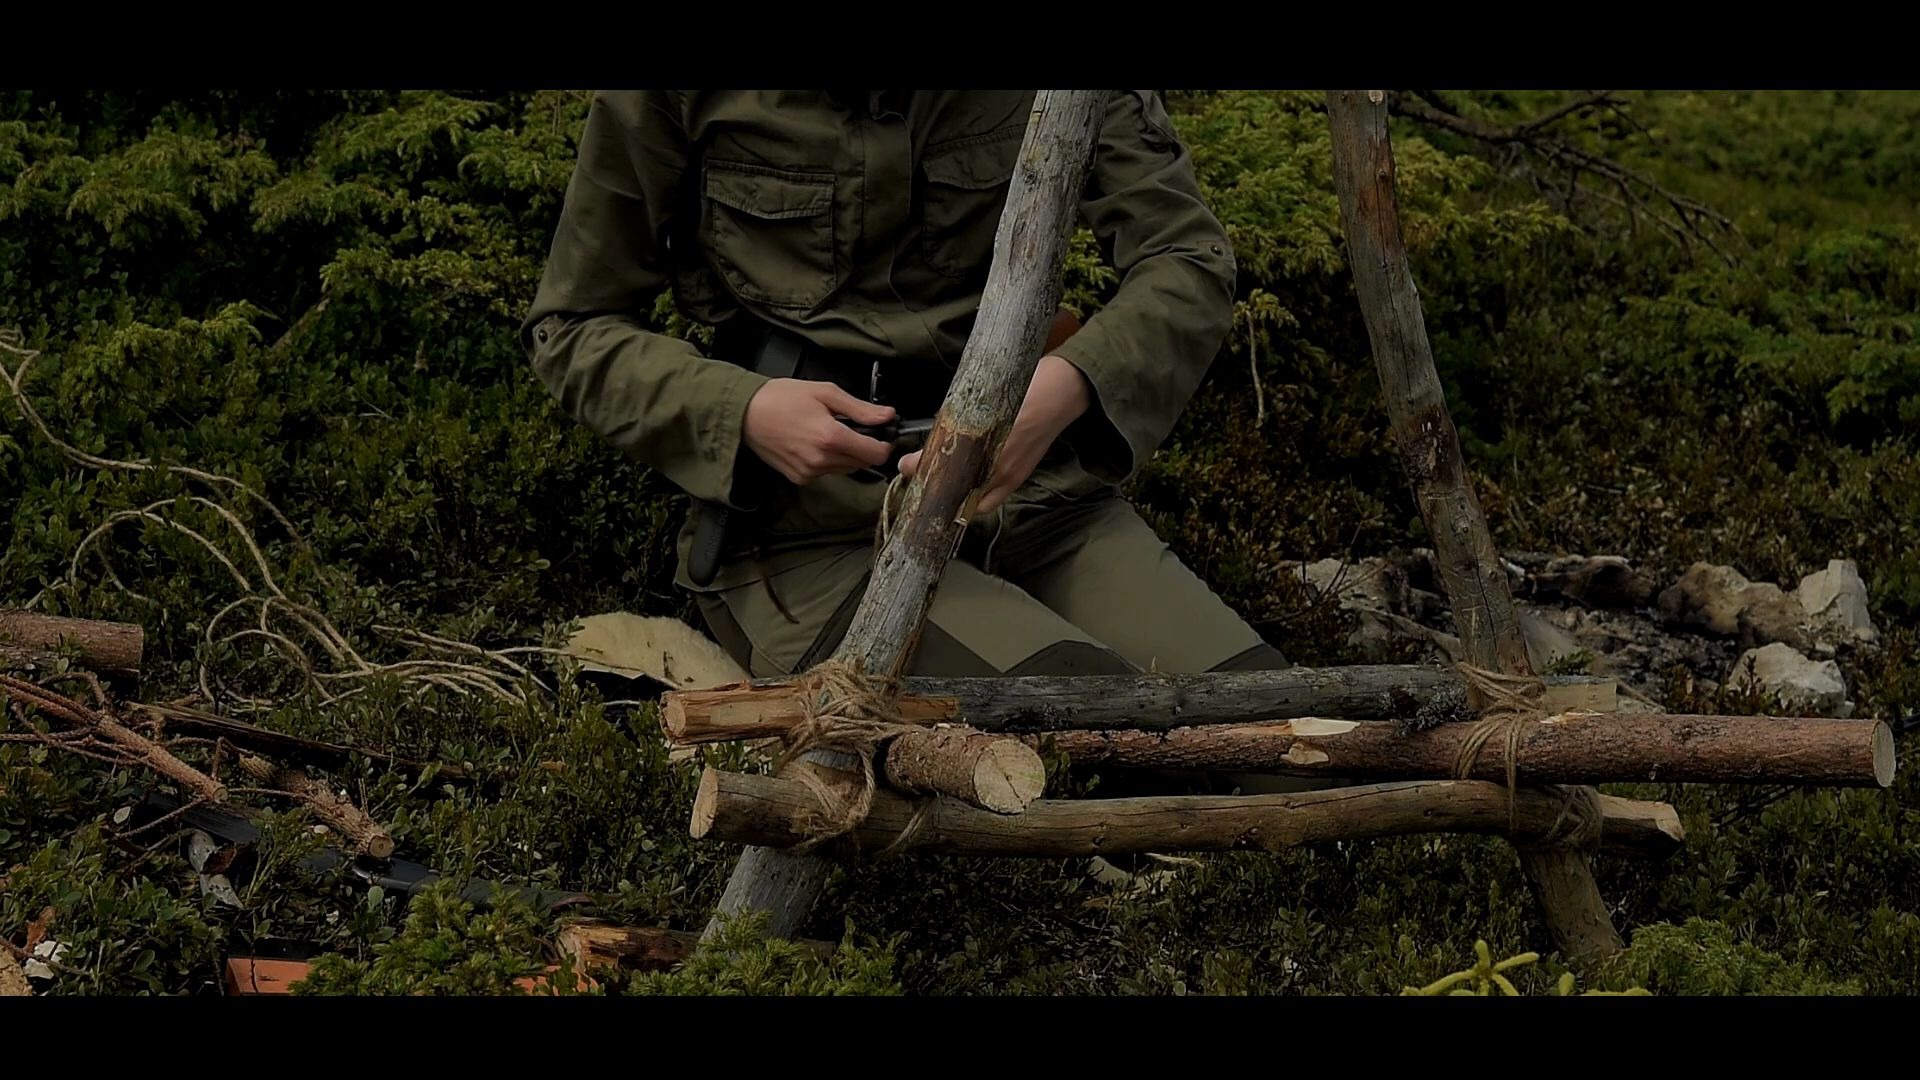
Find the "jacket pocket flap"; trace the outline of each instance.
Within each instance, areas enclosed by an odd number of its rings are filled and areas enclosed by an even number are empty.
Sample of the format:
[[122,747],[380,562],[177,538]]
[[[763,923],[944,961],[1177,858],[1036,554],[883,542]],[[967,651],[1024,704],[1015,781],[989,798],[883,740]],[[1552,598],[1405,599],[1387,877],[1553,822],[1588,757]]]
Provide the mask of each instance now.
[[922,162],[927,178],[934,183],[966,190],[987,190],[1007,184],[1017,163],[1017,154],[1007,154],[1003,139],[995,142],[977,143],[948,152],[933,151]]
[[742,164],[709,162],[705,173],[704,192],[709,199],[752,216],[772,220],[808,217],[826,213],[832,205],[834,178],[829,174],[796,173]]

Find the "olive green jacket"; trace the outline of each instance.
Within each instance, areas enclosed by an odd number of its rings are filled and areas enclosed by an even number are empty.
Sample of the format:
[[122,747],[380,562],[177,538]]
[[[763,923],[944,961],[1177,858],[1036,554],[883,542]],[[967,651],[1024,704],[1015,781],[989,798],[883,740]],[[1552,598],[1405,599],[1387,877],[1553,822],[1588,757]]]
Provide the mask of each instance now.
[[[743,311],[797,333],[821,347],[903,362],[957,365],[979,304],[1002,210],[1033,102],[1034,92],[834,91],[600,91],[593,100],[550,256],[521,335],[538,377],[577,421],[654,467],[693,498],[733,504],[745,406],[764,379],[740,366],[704,357],[695,343],[648,330],[648,318],[666,287],[687,318],[714,326]],[[1229,330],[1236,265],[1222,227],[1202,201],[1189,159],[1154,91],[1113,92],[1080,208],[1120,278],[1117,295],[1057,352],[1087,375],[1096,403],[1032,479],[1040,496],[1079,497],[1119,484],[1164,441]],[[753,518],[771,553],[872,531],[884,486],[831,476],[801,489],[786,485]],[[778,564],[725,566],[715,588],[729,587]]]

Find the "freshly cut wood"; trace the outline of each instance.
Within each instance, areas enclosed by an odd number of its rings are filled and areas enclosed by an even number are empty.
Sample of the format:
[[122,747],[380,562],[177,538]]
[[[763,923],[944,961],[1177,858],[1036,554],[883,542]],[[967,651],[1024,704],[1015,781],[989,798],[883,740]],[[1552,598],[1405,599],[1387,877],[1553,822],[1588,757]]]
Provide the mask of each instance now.
[[39,668],[52,662],[65,642],[71,642],[77,649],[80,662],[90,670],[113,676],[134,676],[140,672],[144,642],[144,631],[139,625],[50,616],[18,610],[0,610],[0,667]]
[[[933,595],[965,531],[975,501],[1018,414],[1058,309],[1061,267],[1105,111],[1106,90],[1042,90],[1036,94],[1017,164],[1009,185],[976,318],[915,473],[875,555],[872,575],[833,661],[856,664],[871,675],[898,676],[915,649]],[[754,846],[741,854],[706,933],[716,933],[723,917],[747,911],[766,912],[768,933],[789,938],[810,911],[832,865],[818,855]],[[827,765],[848,763],[848,754],[821,750],[804,757]]]
[[[1177,727],[1329,716],[1360,721],[1410,716],[1443,692],[1463,688],[1461,677],[1449,670],[1425,665],[1358,665],[1342,667],[1172,675],[975,678],[905,678],[897,708],[907,723],[962,723],[979,731],[1020,733],[1077,730],[1170,730]],[[804,702],[792,682],[770,680],[754,684],[666,694],[660,716],[670,740],[683,745],[781,736],[802,720]],[[1551,712],[1575,711],[1612,712],[1615,706],[1616,681],[1596,676],[1559,676],[1547,678],[1546,708]]]
[[[1401,234],[1384,91],[1328,90],[1326,95],[1335,185],[1352,276],[1380,378],[1394,442],[1421,515],[1434,544],[1436,568],[1448,596],[1463,650],[1475,667],[1515,675],[1531,674],[1532,667],[1501,562],[1474,491],[1433,359],[1420,301]],[[1564,850],[1523,850],[1519,857],[1557,948],[1569,956],[1602,956],[1624,947],[1583,854]]]
[[[1892,731],[1885,722],[1838,719],[1656,714],[1565,713],[1527,728],[1517,747],[1518,773],[1523,781],[1568,784],[1625,782],[1784,783],[1835,786],[1889,786],[1896,766]],[[1168,769],[1208,769],[1338,777],[1366,781],[1449,778],[1472,733],[1472,724],[1451,723],[1404,736],[1390,722],[1300,719],[1276,723],[1181,728],[1170,732],[1070,732],[1026,737],[1037,745],[1047,740],[1078,764]],[[1470,778],[1505,782],[1504,744],[1492,739],[1476,756]]]
[[[914,800],[882,789],[855,837],[862,850],[966,855],[1060,858],[1126,854],[1281,849],[1307,843],[1441,832],[1509,834],[1509,794],[1503,785],[1478,781],[1421,781],[1282,795],[1061,800],[1037,800],[1019,815],[997,815],[949,799]],[[698,788],[691,821],[692,836],[776,848],[792,846],[807,838],[801,822],[822,809],[817,794],[801,780],[707,769]],[[1671,807],[1599,795],[1601,850],[1648,855],[1671,853],[1684,839],[1684,829]],[[1550,838],[1565,827],[1564,802],[1554,795],[1524,788],[1514,796],[1513,819],[1521,838]]]
[[994,736],[962,728],[938,728],[893,738],[886,745],[882,766],[887,783],[901,792],[952,795],[974,805],[1001,813],[1019,813],[1043,793],[1046,780],[1044,763],[1036,751],[1018,739]]
[[288,793],[313,810],[319,819],[349,842],[347,846],[352,854],[384,859],[393,853],[396,844],[386,829],[355,805],[297,768],[279,767],[261,758],[248,756],[240,759],[242,769],[262,784]]

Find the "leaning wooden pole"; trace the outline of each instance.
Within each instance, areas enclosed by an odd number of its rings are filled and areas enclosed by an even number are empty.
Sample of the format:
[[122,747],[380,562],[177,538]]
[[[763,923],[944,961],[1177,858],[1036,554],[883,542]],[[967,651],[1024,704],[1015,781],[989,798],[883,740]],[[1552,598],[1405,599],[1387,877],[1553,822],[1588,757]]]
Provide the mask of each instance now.
[[[1507,583],[1471,483],[1433,361],[1421,306],[1400,233],[1384,91],[1327,91],[1335,183],[1353,277],[1383,388],[1395,443],[1435,549],[1438,570],[1447,592],[1462,645],[1473,665],[1512,674],[1529,674],[1531,667]],[[1519,848],[1520,858],[1555,944],[1572,957],[1606,955],[1623,947],[1585,856],[1577,851]]]
[[[1059,306],[1061,265],[1105,109],[1106,91],[1039,91],[996,235],[994,256],[975,323],[913,480],[908,485],[884,547],[877,551],[872,576],[835,659],[860,663],[868,673],[899,675],[912,654],[936,588],[964,530],[973,505],[1023,401]],[[751,911],[766,912],[768,933],[790,938],[808,915],[830,865],[822,856],[755,846],[743,851],[708,929],[710,936],[725,916]],[[807,758],[825,765],[846,764],[845,754],[817,752]]]

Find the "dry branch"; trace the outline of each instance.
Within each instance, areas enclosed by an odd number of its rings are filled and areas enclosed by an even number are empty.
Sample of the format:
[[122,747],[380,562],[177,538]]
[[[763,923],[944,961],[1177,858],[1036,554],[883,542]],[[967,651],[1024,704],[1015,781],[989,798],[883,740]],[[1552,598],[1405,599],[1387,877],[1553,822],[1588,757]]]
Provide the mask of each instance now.
[[328,786],[314,780],[297,768],[281,767],[256,756],[246,756],[239,761],[242,769],[263,785],[283,791],[312,810],[321,821],[348,841],[350,853],[381,859],[390,857],[396,844],[385,828],[349,801],[333,792]]
[[[1296,795],[1181,797],[1034,801],[1022,815],[998,815],[946,799],[914,800],[881,790],[854,838],[861,850],[984,856],[1060,858],[1123,854],[1249,850],[1275,851],[1302,844],[1440,832],[1507,835],[1510,795],[1502,785],[1477,781],[1430,781],[1337,789]],[[821,809],[817,793],[799,780],[708,769],[702,777],[690,822],[692,836],[779,848],[805,840],[804,820]],[[1658,856],[1675,850],[1685,835],[1672,808],[1599,796],[1601,850]],[[1523,789],[1515,795],[1514,816],[1521,837],[1543,842],[1565,834],[1567,805],[1561,798]]]
[[[1434,544],[1436,567],[1448,595],[1462,647],[1476,668],[1524,676],[1532,671],[1501,561],[1475,496],[1433,359],[1420,302],[1401,234],[1384,92],[1378,91],[1327,91],[1334,178],[1353,279],[1381,381],[1393,437],[1415,501]],[[1557,947],[1570,956],[1611,955],[1623,946],[1584,856],[1574,851],[1521,849],[1521,861]]]

